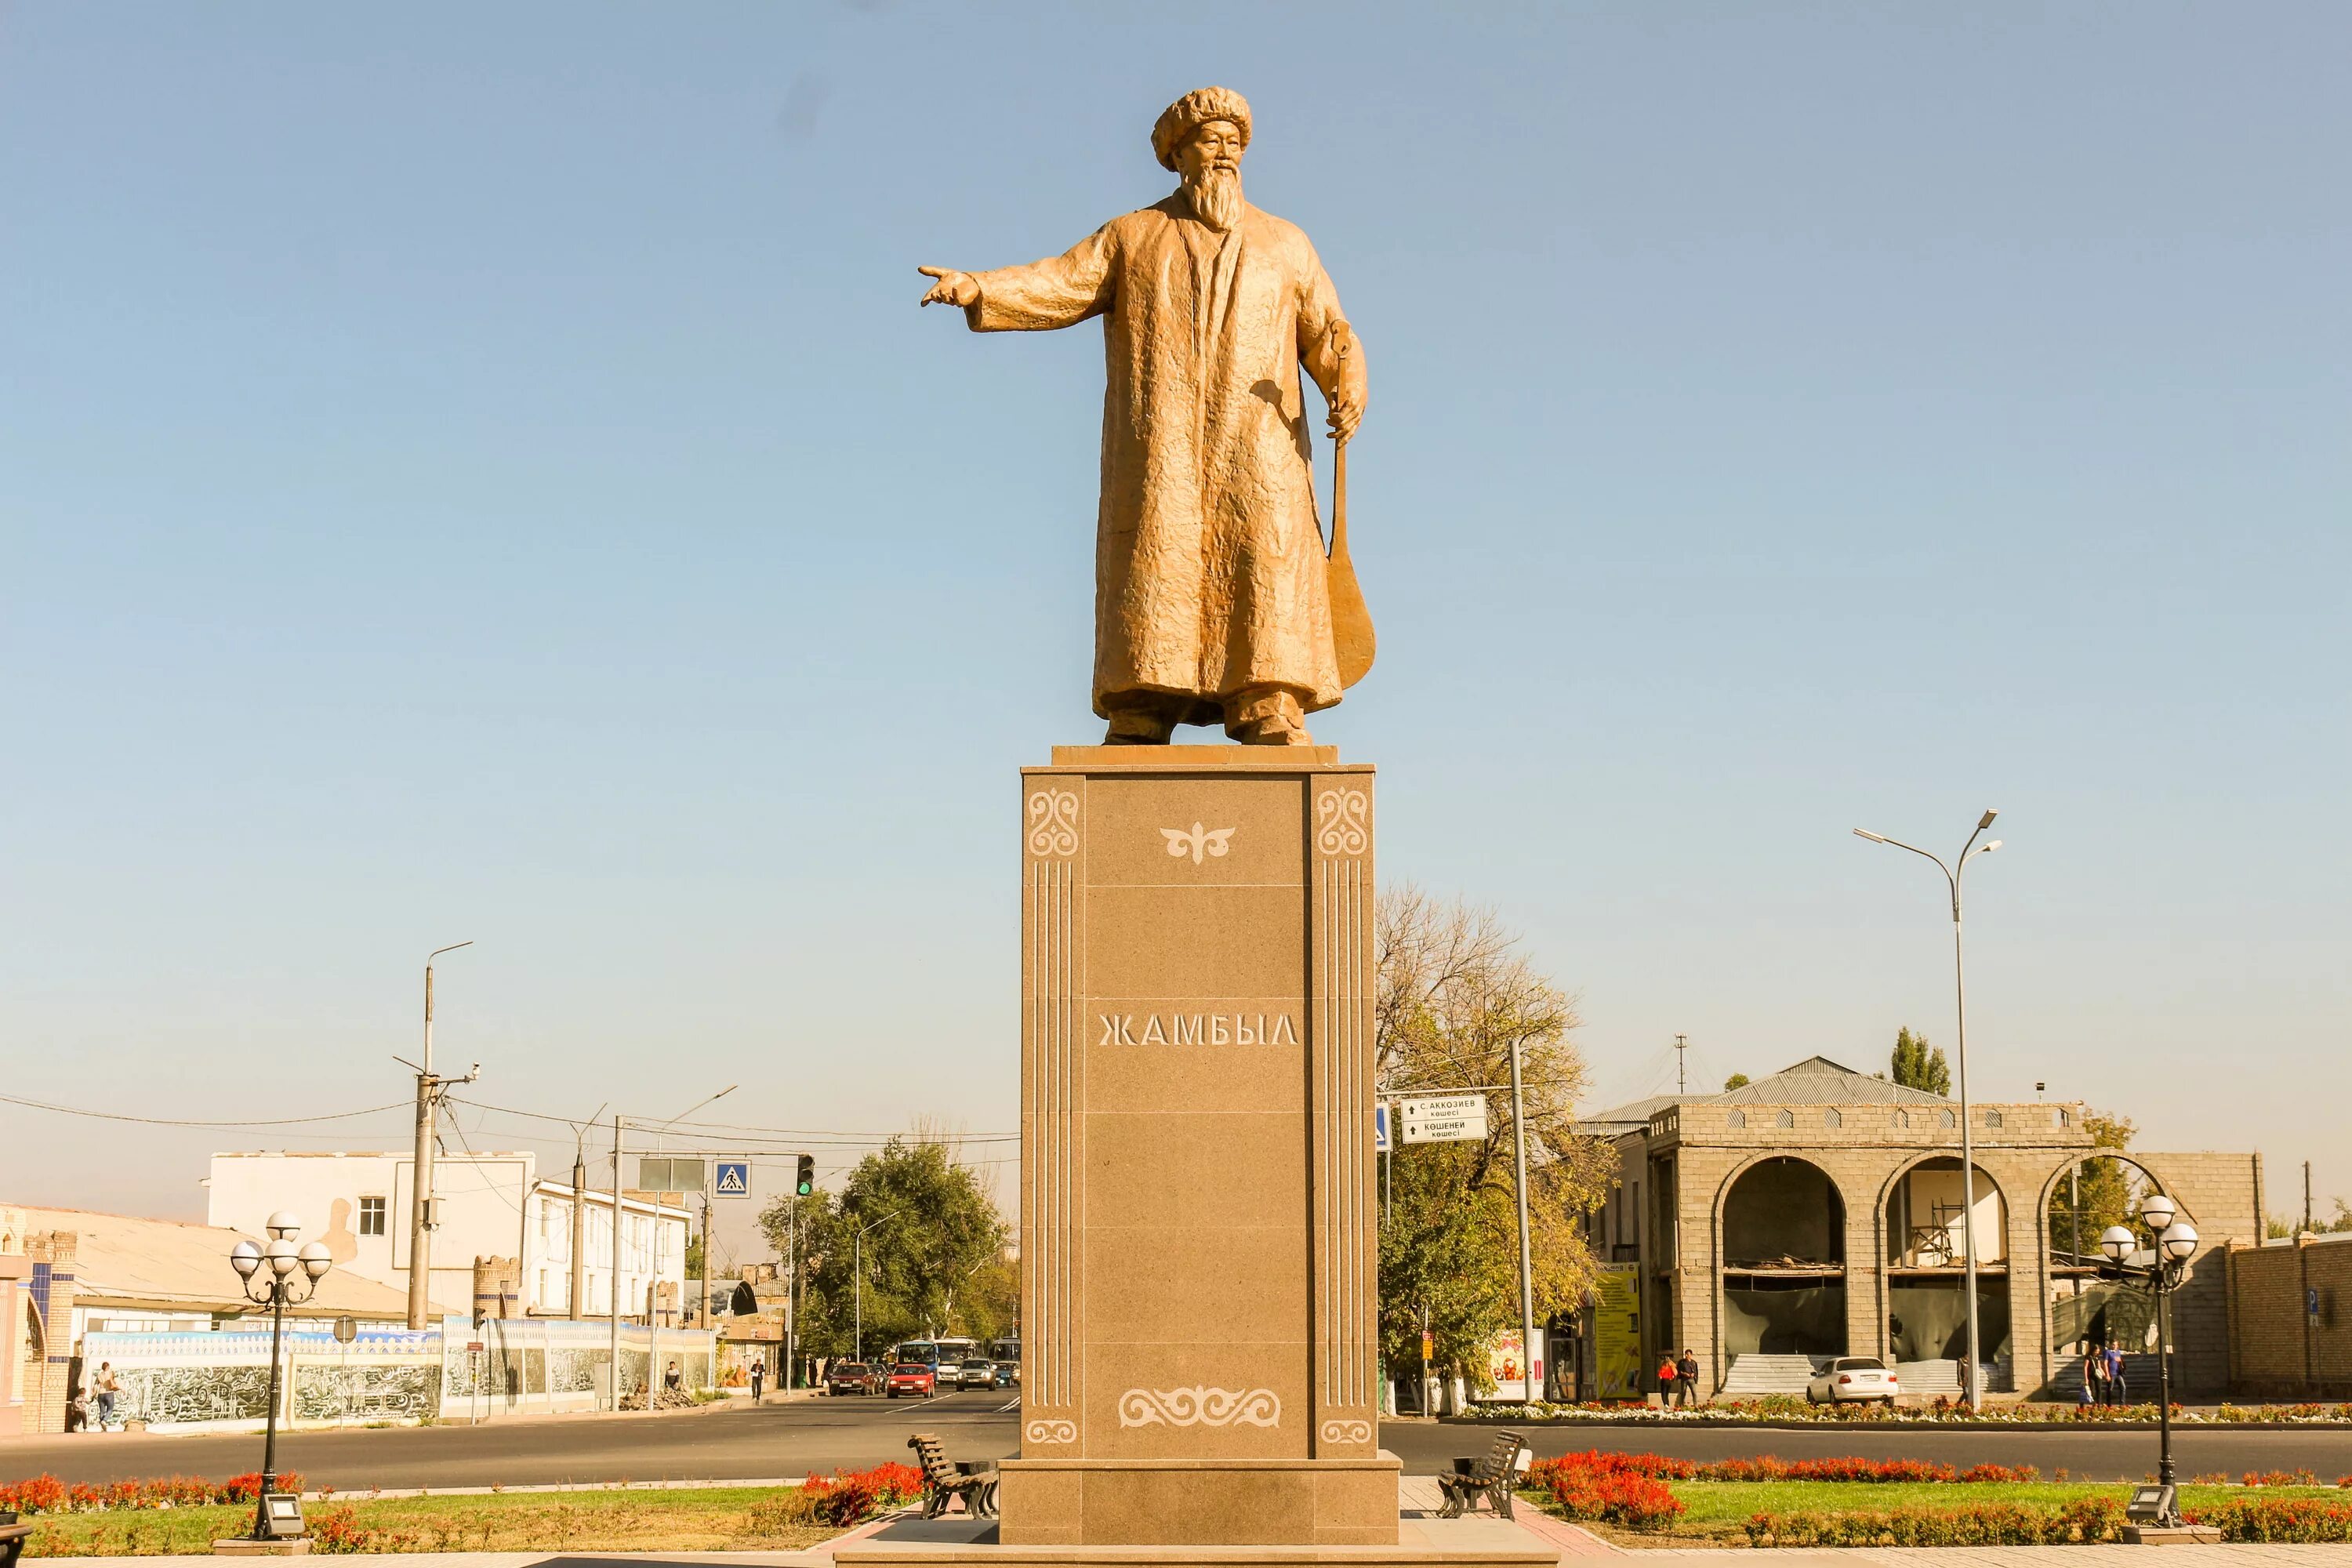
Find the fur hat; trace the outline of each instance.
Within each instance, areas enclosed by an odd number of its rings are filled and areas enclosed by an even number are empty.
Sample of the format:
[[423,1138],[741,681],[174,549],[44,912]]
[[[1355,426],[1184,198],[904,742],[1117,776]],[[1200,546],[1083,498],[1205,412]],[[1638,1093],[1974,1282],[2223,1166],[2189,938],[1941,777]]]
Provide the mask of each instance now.
[[1226,120],[1238,126],[1244,150],[1251,139],[1251,121],[1248,102],[1238,93],[1219,86],[1191,91],[1165,109],[1152,130],[1151,143],[1160,164],[1171,172],[1176,169],[1175,152],[1196,129],[1213,120]]

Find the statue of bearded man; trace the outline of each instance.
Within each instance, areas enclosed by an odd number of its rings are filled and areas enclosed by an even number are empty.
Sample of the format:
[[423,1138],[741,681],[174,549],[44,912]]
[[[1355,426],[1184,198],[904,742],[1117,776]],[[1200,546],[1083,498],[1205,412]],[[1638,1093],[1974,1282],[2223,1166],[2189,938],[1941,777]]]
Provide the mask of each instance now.
[[961,306],[973,331],[1054,330],[1103,318],[1107,360],[1097,552],[1095,711],[1108,721],[1108,743],[1165,744],[1177,723],[1219,723],[1243,743],[1307,744],[1303,714],[1336,704],[1342,695],[1299,377],[1302,363],[1326,399],[1332,437],[1351,437],[1366,405],[1366,375],[1329,279],[1303,231],[1244,201],[1239,167],[1252,133],[1249,107],[1240,94],[1214,87],[1186,94],[1159,117],[1152,149],[1181,184],[1166,200],[1112,220],[1058,258],[974,274],[922,267],[936,281],[921,302]]

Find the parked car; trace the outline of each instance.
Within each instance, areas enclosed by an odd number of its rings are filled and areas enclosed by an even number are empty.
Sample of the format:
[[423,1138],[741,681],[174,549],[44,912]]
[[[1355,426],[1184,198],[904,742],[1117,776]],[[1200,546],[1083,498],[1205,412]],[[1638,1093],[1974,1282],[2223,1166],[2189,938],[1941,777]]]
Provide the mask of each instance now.
[[938,1377],[932,1366],[919,1363],[899,1363],[892,1365],[885,1385],[886,1397],[895,1399],[902,1394],[911,1394],[926,1397],[933,1396],[938,1392]]
[[1809,1404],[1883,1401],[1891,1407],[1900,1390],[1897,1375],[1874,1357],[1839,1357],[1810,1381],[1806,1394]]
[[878,1392],[881,1375],[877,1368],[857,1361],[834,1363],[827,1371],[825,1391],[828,1396],[854,1394],[866,1395]]
[[973,1358],[962,1361],[958,1369],[959,1386],[967,1389],[975,1388],[989,1389],[996,1386],[994,1363],[984,1358]]
[[993,1363],[997,1373],[995,1386],[1002,1388],[1018,1386],[1020,1383],[1020,1364],[1017,1359],[1010,1360],[1000,1360]]

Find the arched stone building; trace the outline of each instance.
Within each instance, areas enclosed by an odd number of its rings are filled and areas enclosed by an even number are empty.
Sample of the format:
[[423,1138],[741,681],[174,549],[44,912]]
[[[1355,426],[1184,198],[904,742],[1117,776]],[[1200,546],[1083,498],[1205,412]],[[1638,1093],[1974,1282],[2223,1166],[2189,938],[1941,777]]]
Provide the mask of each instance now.
[[[1643,1369],[1685,1346],[1696,1352],[1707,1392],[1758,1393],[1801,1387],[1805,1358],[1855,1353],[1914,1366],[1906,1383],[1918,1392],[1957,1392],[1965,1343],[1963,1251],[1972,1228],[1978,1255],[1980,1344],[1990,1391],[2030,1393],[2066,1380],[2086,1333],[2113,1331],[2103,1312],[2112,1296],[2096,1282],[2095,1235],[2053,1250],[2048,1220],[2053,1193],[2094,1150],[2080,1102],[1974,1104],[1975,1207],[1964,1215],[1958,1101],[1869,1076],[1817,1057],[1727,1093],[1650,1099],[1591,1118],[1582,1130],[1614,1140],[1621,1160],[1618,1187],[1588,1224],[1595,1256],[1633,1276]],[[2177,1201],[2201,1237],[2175,1304],[2175,1375],[2187,1389],[2222,1389],[2229,1377],[2226,1247],[2262,1237],[2259,1155],[2131,1152],[2121,1156]],[[1596,1394],[1595,1315],[1588,1310],[1578,1360],[1582,1393]]]

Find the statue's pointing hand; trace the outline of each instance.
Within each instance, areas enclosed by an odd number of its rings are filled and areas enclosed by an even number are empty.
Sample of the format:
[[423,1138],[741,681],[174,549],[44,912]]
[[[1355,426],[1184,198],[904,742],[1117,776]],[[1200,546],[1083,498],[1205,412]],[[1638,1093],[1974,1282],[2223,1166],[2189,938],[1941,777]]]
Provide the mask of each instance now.
[[919,273],[938,279],[921,300],[920,304],[944,303],[958,307],[967,307],[978,300],[980,290],[977,281],[968,274],[952,269],[925,266],[919,268]]

